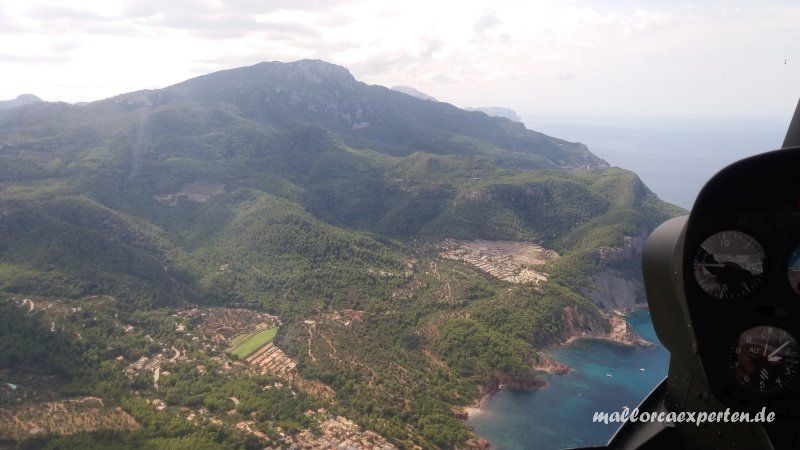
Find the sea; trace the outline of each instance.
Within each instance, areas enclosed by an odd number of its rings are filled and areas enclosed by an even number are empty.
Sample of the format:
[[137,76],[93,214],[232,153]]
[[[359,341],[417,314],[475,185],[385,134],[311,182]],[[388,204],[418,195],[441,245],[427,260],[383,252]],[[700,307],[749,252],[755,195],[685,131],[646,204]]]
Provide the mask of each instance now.
[[785,136],[790,119],[730,120],[646,119],[566,119],[531,116],[524,116],[526,127],[562,139],[586,144],[593,153],[604,159],[612,165],[633,171],[663,200],[690,210],[699,191],[708,179],[725,166],[743,158],[779,148]]
[[[534,392],[502,390],[486,400],[481,411],[467,422],[478,434],[491,441],[497,449],[557,449],[605,444],[620,425],[592,423],[594,412],[601,411],[611,412],[620,411],[625,407],[634,408],[666,375],[669,353],[658,343],[655,348],[625,347],[604,341],[586,339],[556,348],[548,353],[550,357],[571,367],[574,371],[565,375],[541,375],[547,385],[544,389]],[[640,335],[651,342],[658,342],[647,310],[637,310],[627,318]]]
[[[656,337],[648,310],[636,310],[628,318],[629,323],[646,339],[656,344],[654,348],[626,347],[600,340],[581,340],[549,350],[549,356],[575,369],[567,375],[541,375],[548,384],[544,389],[534,392],[503,390],[486,400],[481,411],[467,421],[477,434],[488,439],[500,450],[525,449],[559,449],[606,444],[619,425],[592,423],[594,412],[612,412],[635,407],[667,374],[669,354]],[[594,153],[615,166],[634,171],[660,198],[689,210],[703,184],[718,170],[739,159],[781,147],[789,120],[712,121],[692,120],[567,120],[533,116],[524,118],[527,127],[562,139],[584,143]]]

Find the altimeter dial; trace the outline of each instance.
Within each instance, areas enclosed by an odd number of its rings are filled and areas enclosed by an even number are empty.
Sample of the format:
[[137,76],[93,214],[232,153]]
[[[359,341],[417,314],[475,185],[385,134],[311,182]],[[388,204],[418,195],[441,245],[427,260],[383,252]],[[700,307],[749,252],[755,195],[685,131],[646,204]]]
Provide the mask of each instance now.
[[736,231],[722,231],[711,236],[704,241],[696,252],[693,263],[693,269],[696,280],[701,288],[708,294],[721,300],[737,300],[750,297],[760,285],[764,276],[765,252],[759,243],[752,237],[742,232]]
[[738,385],[743,389],[755,394],[768,396],[783,392],[796,375],[800,361],[797,342],[788,332],[780,328],[771,326],[757,326],[742,333],[732,348],[730,362],[730,370]]

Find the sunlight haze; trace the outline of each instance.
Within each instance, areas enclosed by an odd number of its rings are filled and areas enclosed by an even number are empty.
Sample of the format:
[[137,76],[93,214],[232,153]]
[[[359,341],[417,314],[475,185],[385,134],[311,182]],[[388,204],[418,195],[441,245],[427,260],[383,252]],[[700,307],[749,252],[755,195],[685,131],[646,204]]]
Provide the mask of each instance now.
[[410,85],[438,99],[460,106],[505,106],[524,114],[569,117],[787,118],[800,94],[800,75],[800,5],[793,2],[632,2],[591,1],[509,2],[414,1],[399,2],[306,0],[294,1],[203,0],[85,1],[68,2],[11,1],[0,4],[0,70],[3,74],[0,100],[31,92],[49,101],[90,101],[141,89],[159,88],[205,73],[273,60],[288,61],[313,57],[346,66],[361,81],[389,86]]

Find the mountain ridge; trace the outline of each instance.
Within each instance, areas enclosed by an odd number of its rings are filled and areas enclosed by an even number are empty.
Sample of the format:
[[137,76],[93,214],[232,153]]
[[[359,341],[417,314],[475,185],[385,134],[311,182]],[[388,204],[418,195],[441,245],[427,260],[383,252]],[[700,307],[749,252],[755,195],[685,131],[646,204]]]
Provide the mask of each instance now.
[[[133,92],[82,105],[39,103],[0,111],[0,293],[1,304],[25,327],[0,329],[0,338],[35,344],[36,352],[0,351],[0,360],[15,368],[0,379],[15,384],[44,369],[40,361],[60,361],[53,395],[95,395],[123,407],[144,429],[118,438],[147,443],[151,438],[178,439],[180,433],[155,427],[151,411],[157,400],[172,412],[203,406],[224,417],[229,400],[216,394],[220,389],[241,400],[256,414],[253,426],[294,437],[317,421],[305,408],[334,410],[401,447],[458,447],[476,439],[452,411],[475,400],[495,379],[514,379],[522,385],[538,383],[535,369],[542,349],[568,330],[611,330],[604,310],[641,304],[640,238],[679,210],[660,201],[634,173],[609,166],[582,146],[525,129],[524,125],[362,83],[342,67],[314,60],[296,63],[264,63],[197,77],[162,89]],[[270,373],[297,389],[315,382],[327,396],[256,403],[265,382],[223,350],[204,349],[184,333],[201,336],[203,323],[178,317],[209,308],[276,316],[282,324],[273,344],[297,365],[291,375]],[[485,262],[443,257],[443,242],[480,248],[482,241],[538,246],[557,256],[516,269],[538,274],[518,282],[499,279]],[[176,359],[167,372],[182,374],[157,380],[145,370],[128,381],[122,374],[140,360],[175,353],[192,355]],[[58,352],[72,355],[66,363],[43,344],[52,328],[63,335]],[[631,291],[624,302],[601,302],[618,285]],[[52,304],[61,316],[36,315],[34,304]],[[204,425],[192,436],[206,443]],[[269,443],[288,442],[271,431]],[[491,256],[502,264],[508,254]]]
[[[318,124],[355,144],[385,147],[387,141],[394,143],[384,151],[399,155],[407,155],[416,150],[445,154],[454,152],[478,154],[512,165],[524,164],[530,168],[550,168],[569,167],[577,169],[608,166],[606,162],[589,152],[585,145],[560,140],[525,128],[522,124],[502,121],[440,102],[423,102],[395,92],[385,87],[358,82],[345,68],[317,60],[303,60],[293,63],[267,62],[241,68],[226,70],[193,78],[161,89],[138,91],[71,107],[91,109],[117,105],[128,109],[153,108],[170,101],[195,101],[201,105],[234,104],[247,118],[284,128],[301,126],[310,114],[317,120]],[[334,85],[319,89],[320,83],[326,80]],[[55,104],[43,104],[42,108],[56,108]]]
[[31,94],[19,94],[16,98],[9,100],[0,101],[0,109],[12,108],[29,104],[34,103],[39,103],[44,101],[35,95]]

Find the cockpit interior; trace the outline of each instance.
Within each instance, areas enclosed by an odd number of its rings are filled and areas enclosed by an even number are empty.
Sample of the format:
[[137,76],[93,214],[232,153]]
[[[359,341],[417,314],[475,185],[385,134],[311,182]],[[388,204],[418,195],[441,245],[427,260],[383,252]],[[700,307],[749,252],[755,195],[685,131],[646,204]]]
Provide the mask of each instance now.
[[605,448],[798,448],[800,442],[800,290],[800,103],[781,149],[744,159],[725,168],[709,180],[698,196],[690,214],[669,220],[654,231],[646,243],[643,256],[643,270],[648,303],[657,335],[671,355],[668,377],[639,405],[639,410],[653,412],[666,411],[774,413],[774,421],[761,423],[734,423],[718,420],[700,425],[682,423],[626,422]]

